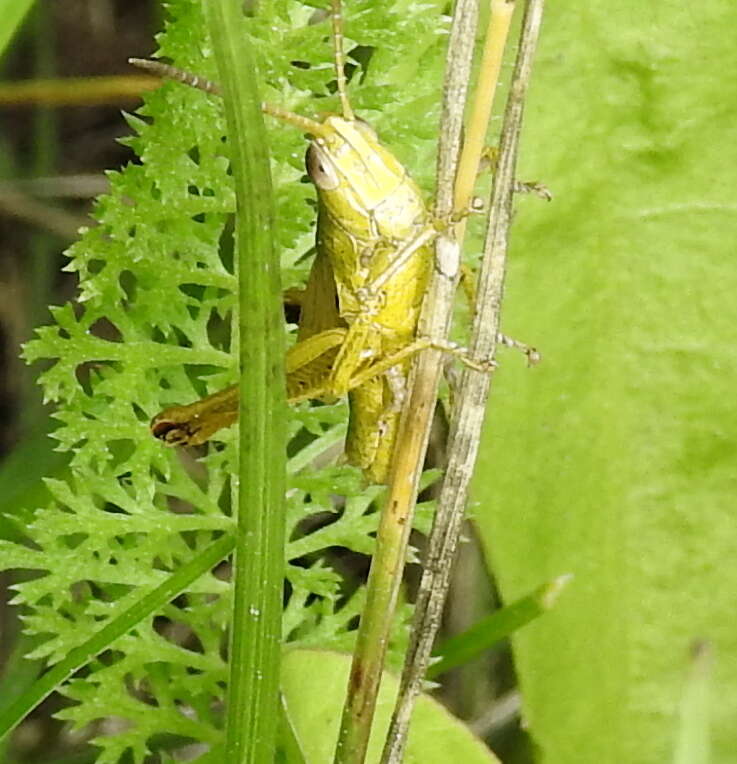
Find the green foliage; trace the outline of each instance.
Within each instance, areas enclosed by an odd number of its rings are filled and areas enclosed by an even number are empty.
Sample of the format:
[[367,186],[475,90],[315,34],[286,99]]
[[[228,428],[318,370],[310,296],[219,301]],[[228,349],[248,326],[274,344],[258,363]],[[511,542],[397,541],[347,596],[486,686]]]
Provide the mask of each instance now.
[[550,205],[519,199],[503,318],[504,331],[539,347],[544,361],[530,372],[505,361],[494,381],[488,430],[475,483],[476,520],[492,558],[505,601],[512,601],[548,578],[568,571],[576,575],[554,610],[516,635],[514,642],[526,717],[544,763],[561,764],[631,762],[641,764],[672,761],[690,646],[694,639],[709,640],[714,648],[711,762],[734,762],[737,707],[737,636],[732,617],[737,579],[735,561],[735,481],[737,280],[733,254],[737,228],[733,199],[737,153],[730,135],[735,116],[737,58],[733,42],[737,5],[726,0],[608,3],[548,3],[526,116],[519,176],[544,180],[555,194]]
[[425,677],[430,680],[454,668],[465,665],[495,645],[510,637],[524,626],[538,618],[555,605],[562,591],[570,583],[570,576],[563,575],[544,584],[529,594],[505,606],[494,611],[463,632],[448,639],[433,651],[434,662],[429,665]]
[[[18,586],[17,602],[27,607],[26,628],[43,639],[32,655],[53,664],[128,611],[216,539],[232,531],[230,499],[236,437],[224,430],[199,457],[167,449],[149,435],[148,421],[163,407],[192,400],[235,381],[236,365],[231,349],[236,280],[232,268],[232,218],[235,202],[230,181],[222,109],[217,99],[174,82],[148,95],[145,106],[127,119],[135,134],[127,141],[140,159],[110,176],[111,192],[95,205],[96,222],[69,251],[69,269],[79,274],[79,303],[53,309],[55,324],[42,328],[25,349],[27,361],[53,360],[42,377],[46,400],[58,402],[56,440],[71,456],[71,478],[47,483],[54,503],[37,513],[27,529],[32,545],[0,542],[2,566],[38,570],[39,576]],[[226,667],[223,648],[230,609],[227,569],[217,568],[194,581],[179,596],[120,636],[60,690],[73,703],[60,714],[80,726],[103,719],[119,719],[116,733],[97,736],[101,762],[116,762],[126,751],[138,763],[155,749],[163,757],[184,743],[220,744]],[[344,433],[345,405],[294,409],[290,425],[288,587],[284,634],[289,643],[347,649],[363,597],[361,587],[349,596],[325,553],[336,545],[368,555],[373,547],[375,489],[365,490],[358,472],[346,466],[313,468],[313,459],[339,444]],[[349,46],[354,34],[366,48],[351,89],[357,111],[370,120],[427,185],[431,176],[445,25],[439,5],[406,8],[398,15],[388,2],[354,2],[346,19]],[[328,26],[310,22],[315,9],[291,0],[278,0],[249,24],[264,80],[262,95],[272,102],[308,114],[335,109]],[[279,219],[278,236],[286,286],[303,281],[314,229],[313,188],[303,181],[304,138],[278,124],[270,135]],[[188,70],[215,78],[198,0],[177,0],[170,5],[172,20],[160,39],[161,55]],[[349,496],[344,508],[336,505],[335,494]],[[411,81],[410,97],[401,87]]]
[[[307,761],[319,763],[331,761],[339,724],[343,690],[347,681],[350,665],[348,657],[327,651],[295,650],[285,656],[282,674],[282,689],[287,709],[299,737],[305,740],[304,753]],[[452,761],[462,761],[471,764],[499,764],[499,759],[459,721],[453,718],[439,702],[425,695],[420,695],[414,713],[404,760],[409,764],[446,764]],[[399,683],[396,677],[388,673],[383,677],[377,703],[376,716],[367,753],[366,761],[371,764],[379,762]],[[317,698],[308,689],[317,685],[323,689]],[[319,736],[311,733],[316,729],[323,731]]]
[[0,56],[4,53],[14,36],[21,27],[28,13],[34,5],[34,0],[0,0]]

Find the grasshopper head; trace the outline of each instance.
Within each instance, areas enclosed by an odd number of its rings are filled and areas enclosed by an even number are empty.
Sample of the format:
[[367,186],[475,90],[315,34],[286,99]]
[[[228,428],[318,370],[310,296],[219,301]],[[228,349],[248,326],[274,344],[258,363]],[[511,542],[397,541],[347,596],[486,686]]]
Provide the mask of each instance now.
[[425,208],[419,191],[395,156],[381,144],[372,128],[361,120],[329,115],[323,123],[321,132],[313,138],[306,154],[307,171],[317,190],[325,213],[349,233],[361,238],[382,235],[389,237],[402,236],[402,231],[397,229],[396,212],[401,211],[401,220],[410,225],[423,215]]

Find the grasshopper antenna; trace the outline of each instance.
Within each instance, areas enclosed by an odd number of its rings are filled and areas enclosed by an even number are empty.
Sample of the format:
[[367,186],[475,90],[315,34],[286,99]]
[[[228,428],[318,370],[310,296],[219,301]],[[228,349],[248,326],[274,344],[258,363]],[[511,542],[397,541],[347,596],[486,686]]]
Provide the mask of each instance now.
[[219,86],[215,83],[209,80],[173,66],[156,60],[135,58],[129,58],[128,61],[132,65],[149,72],[163,79],[167,79],[174,80],[205,92],[213,94],[221,94]]
[[[153,74],[163,79],[173,80],[210,94],[222,95],[222,91],[218,84],[207,79],[171,65],[155,60],[135,58],[128,58],[129,63]],[[263,112],[294,126],[304,133],[318,137],[327,135],[328,131],[322,124],[314,120],[267,103],[262,103],[261,107]]]
[[345,75],[345,67],[346,61],[344,47],[343,22],[341,0],[331,0],[332,6],[332,21],[335,67],[337,86],[342,108],[343,116],[346,120],[355,120],[354,113],[350,104],[347,93],[347,83]]

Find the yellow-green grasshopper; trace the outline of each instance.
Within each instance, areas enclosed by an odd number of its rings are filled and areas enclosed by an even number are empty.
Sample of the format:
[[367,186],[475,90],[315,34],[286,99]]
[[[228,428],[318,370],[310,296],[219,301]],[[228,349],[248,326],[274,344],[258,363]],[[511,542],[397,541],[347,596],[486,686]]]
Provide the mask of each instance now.
[[[432,244],[438,230],[418,188],[392,153],[382,145],[373,129],[354,115],[347,95],[340,2],[331,0],[336,77],[343,115],[329,115],[320,122],[264,104],[263,111],[296,127],[311,137],[306,156],[307,170],[318,194],[317,259],[316,267],[324,277],[329,265],[337,294],[337,316],[329,315],[322,329],[315,330],[316,321],[304,313],[306,329],[286,358],[289,399],[349,397],[350,419],[345,449],[348,462],[360,467],[371,482],[386,483],[411,355],[435,343],[416,336],[417,320],[432,266]],[[152,420],[153,433],[170,442],[200,442],[236,417],[237,392],[228,390],[189,406],[167,409]],[[174,69],[147,64],[159,72],[211,91],[216,88],[209,83],[195,82]],[[309,283],[304,299],[313,297]],[[196,438],[187,435],[192,429],[200,433]],[[195,427],[187,417],[196,414]],[[450,343],[442,348],[458,352]]]

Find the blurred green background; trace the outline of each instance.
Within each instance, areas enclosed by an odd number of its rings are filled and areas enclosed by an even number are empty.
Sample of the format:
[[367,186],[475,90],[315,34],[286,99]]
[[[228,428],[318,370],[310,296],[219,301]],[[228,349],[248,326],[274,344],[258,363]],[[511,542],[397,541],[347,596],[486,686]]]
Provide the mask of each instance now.
[[[163,10],[158,0],[0,0],[0,33],[2,80],[0,87],[0,423],[0,537],[18,539],[33,510],[48,503],[41,477],[62,474],[66,458],[52,450],[50,409],[42,405],[40,389],[33,384],[41,365],[28,369],[19,358],[20,344],[31,337],[33,327],[50,322],[47,306],[75,299],[76,277],[61,271],[67,260],[61,254],[76,238],[78,227],[88,224],[93,198],[107,189],[104,171],[129,161],[133,154],[116,140],[129,133],[120,109],[133,110],[140,102],[140,86],[126,61],[130,55],[149,55],[154,47],[153,36],[160,27]],[[85,736],[63,733],[61,724],[49,718],[58,702],[52,698],[35,712],[0,749],[0,762],[47,762],[94,761],[94,750],[81,745]],[[7,604],[13,593],[7,590],[17,576],[2,573],[0,615],[0,708],[32,681],[40,667],[19,658],[30,645],[19,633],[18,612]]]

